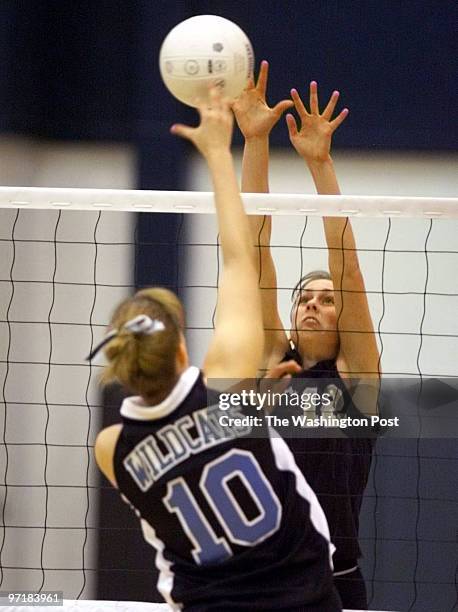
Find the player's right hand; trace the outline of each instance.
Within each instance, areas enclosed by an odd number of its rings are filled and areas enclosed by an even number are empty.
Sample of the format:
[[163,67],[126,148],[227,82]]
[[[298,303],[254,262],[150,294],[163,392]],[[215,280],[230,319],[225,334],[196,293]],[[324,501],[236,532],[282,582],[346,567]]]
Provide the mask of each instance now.
[[250,78],[247,86],[237,99],[235,99],[232,106],[238,125],[245,139],[249,140],[253,138],[267,137],[274,126],[278,121],[285,110],[293,106],[292,100],[282,100],[271,109],[266,102],[266,94],[269,64],[264,59],[261,63],[258,79],[255,86],[254,80]]
[[175,124],[170,128],[172,133],[191,141],[207,160],[213,153],[230,150],[233,128],[233,114],[230,107],[230,103],[228,99],[223,97],[219,88],[215,86],[209,90],[208,101],[199,103],[197,107],[200,117],[200,125],[195,128],[181,124]]

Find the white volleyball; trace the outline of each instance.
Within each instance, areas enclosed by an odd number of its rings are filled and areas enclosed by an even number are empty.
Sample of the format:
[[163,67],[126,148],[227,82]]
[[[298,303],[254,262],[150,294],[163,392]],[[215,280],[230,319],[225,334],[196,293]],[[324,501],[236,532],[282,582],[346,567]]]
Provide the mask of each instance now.
[[253,74],[254,54],[250,41],[241,28],[229,20],[216,15],[198,15],[190,18],[180,23],[171,30],[164,40],[160,50],[159,62],[161,75],[165,85],[175,98],[190,106],[197,106],[197,100],[206,100],[210,84],[217,84],[223,91],[224,95],[231,99],[237,97],[245,87],[248,79]]

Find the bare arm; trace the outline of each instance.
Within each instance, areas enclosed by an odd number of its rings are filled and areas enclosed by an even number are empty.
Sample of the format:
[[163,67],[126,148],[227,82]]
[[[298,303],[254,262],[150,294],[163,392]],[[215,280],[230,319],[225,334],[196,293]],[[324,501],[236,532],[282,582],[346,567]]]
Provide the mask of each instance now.
[[[333,281],[340,342],[340,350],[337,361],[339,372],[344,376],[359,375],[369,377],[378,377],[379,363],[379,355],[366,295],[363,276],[360,269],[354,237],[349,219],[329,217],[323,220],[329,260],[329,268]],[[301,127],[299,131],[292,115],[286,116],[291,142],[308,166],[319,194],[341,194],[330,153],[332,134],[349,113],[345,108],[336,118],[332,120],[339,94],[337,90],[333,93],[323,113],[319,113],[317,86],[316,81],[310,84],[310,113],[305,107],[296,90],[292,90],[292,97],[301,122]]]
[[[233,119],[228,103],[222,100],[218,91],[214,88],[210,93],[210,105],[200,106],[201,124],[196,128],[180,125],[172,125],[172,132],[192,141],[206,159],[212,176],[224,266],[219,291],[219,304],[215,332],[205,360],[204,371],[210,378],[255,378],[263,350],[262,317],[254,252],[248,221],[239,192],[230,149]],[[98,466],[113,486],[117,487],[113,464],[113,455],[122,426],[115,425],[100,432],[95,442],[95,456]]]
[[204,370],[209,378],[224,378],[255,377],[261,361],[263,343],[262,316],[254,249],[248,222],[239,193],[231,155],[228,151],[223,158],[215,158],[208,163],[213,179],[220,237],[224,265],[218,292],[218,305],[214,336],[205,359]]
[[206,159],[212,178],[224,266],[218,293],[218,305],[215,331],[206,356],[203,368],[208,378],[255,378],[262,356],[263,342],[262,317],[254,250],[248,221],[240,195],[230,150],[233,121],[233,117],[227,101],[221,99],[218,90],[212,89],[210,99],[210,109],[206,105],[199,108],[201,123],[197,129],[179,125],[173,127],[173,132],[192,141]]
[[115,488],[117,488],[117,484],[114,472],[113,462],[114,450],[122,428],[122,424],[117,424],[106,428],[99,433],[96,439],[94,450],[96,462],[102,472]]
[[334,218],[330,217],[324,219],[324,227],[329,256],[329,269],[333,280],[335,301],[340,342],[340,349],[337,366],[342,375],[354,375],[366,378],[378,378],[379,372],[379,355],[367,298],[363,276],[360,269],[354,237],[351,224],[348,218]]
[[[286,109],[292,105],[291,100],[283,100],[270,109],[266,102],[266,93],[268,73],[268,62],[262,61],[257,84],[250,80],[246,89],[232,106],[240,129],[245,139],[242,167],[242,192],[266,193],[269,191],[268,176],[269,152],[269,133]],[[278,311],[277,296],[277,283],[276,272],[270,248],[271,228],[271,216],[250,216],[249,219],[253,243],[257,250],[256,264],[261,293],[263,321],[265,336],[264,354],[260,369],[265,370],[282,358],[289,344]]]

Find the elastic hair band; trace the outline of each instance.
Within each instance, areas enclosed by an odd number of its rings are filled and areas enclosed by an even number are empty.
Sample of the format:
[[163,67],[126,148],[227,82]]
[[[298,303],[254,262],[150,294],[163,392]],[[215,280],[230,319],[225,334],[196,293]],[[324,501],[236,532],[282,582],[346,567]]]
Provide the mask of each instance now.
[[106,335],[95,347],[86,358],[86,361],[91,361],[99,352],[99,351],[123,330],[129,331],[135,334],[140,334],[151,335],[159,331],[165,330],[165,326],[163,322],[157,319],[152,319],[146,315],[139,315],[124,324],[121,329],[115,329],[110,331]]

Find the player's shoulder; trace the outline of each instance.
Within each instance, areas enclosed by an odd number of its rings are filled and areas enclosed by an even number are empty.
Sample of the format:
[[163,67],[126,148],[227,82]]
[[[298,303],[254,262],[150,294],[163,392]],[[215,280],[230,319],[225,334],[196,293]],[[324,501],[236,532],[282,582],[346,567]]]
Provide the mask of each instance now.
[[122,424],[118,423],[110,426],[100,431],[96,439],[95,448],[99,448],[101,450],[107,449],[112,445],[114,446],[116,443],[122,428]]
[[113,458],[116,445],[117,442],[122,429],[122,424],[115,424],[104,429],[98,434],[95,442],[94,451],[95,457],[97,464],[106,477],[116,486],[113,469]]

